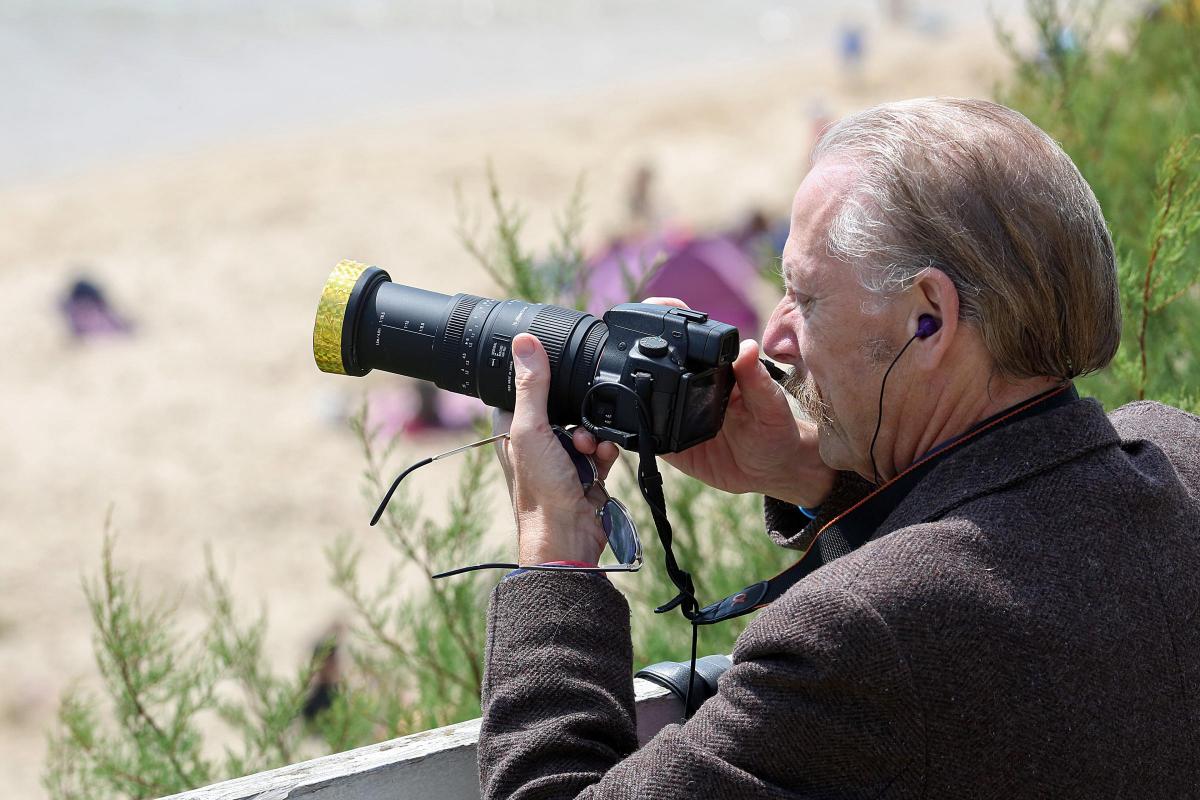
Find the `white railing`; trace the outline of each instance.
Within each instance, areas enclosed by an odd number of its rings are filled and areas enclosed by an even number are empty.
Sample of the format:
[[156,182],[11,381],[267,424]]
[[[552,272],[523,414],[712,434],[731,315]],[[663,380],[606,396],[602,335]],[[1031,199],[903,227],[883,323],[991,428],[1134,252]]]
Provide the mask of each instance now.
[[[477,749],[480,720],[476,719],[216,784],[171,796],[168,800],[320,800],[411,800],[433,798],[440,800],[479,800]],[[682,719],[682,702],[669,691],[644,679],[634,679],[639,743],[644,744],[665,725]]]

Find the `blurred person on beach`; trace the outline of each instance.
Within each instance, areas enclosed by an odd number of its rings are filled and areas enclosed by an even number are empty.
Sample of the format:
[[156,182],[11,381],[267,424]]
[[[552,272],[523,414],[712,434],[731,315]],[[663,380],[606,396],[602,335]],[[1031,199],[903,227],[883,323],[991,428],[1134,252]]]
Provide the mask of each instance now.
[[839,60],[844,76],[850,80],[856,82],[861,80],[865,57],[865,27],[860,23],[853,20],[848,20],[843,22],[838,31],[838,50]]
[[341,646],[345,637],[345,624],[336,621],[313,647],[310,669],[311,673],[307,692],[301,708],[301,715],[307,723],[313,723],[320,714],[332,706],[335,698],[342,688]]
[[398,435],[419,436],[434,433],[459,431],[470,429],[476,420],[487,413],[487,407],[476,398],[439,389],[428,382],[401,378],[389,381],[385,386],[374,388],[367,393],[365,425],[372,438],[387,442]]
[[[490,603],[479,756],[482,795],[487,798],[1000,798],[1195,797],[1200,778],[1200,531],[1200,419],[1160,403],[1136,402],[1111,412],[1077,394],[1073,380],[1107,366],[1121,341],[1121,317],[1113,244],[1094,194],[1061,147],[1019,113],[988,101],[934,98],[886,104],[849,116],[824,133],[794,200],[782,262],[783,294],[764,331],[761,350],[791,371],[778,383],[747,339],[733,367],[737,385],[717,437],[665,460],[718,490],[764,494],[766,534],[819,566],[778,594],[743,630],[717,692],[685,723],[669,725],[638,749],[628,604],[609,578],[593,572],[518,571],[499,581]],[[606,543],[595,509],[546,418],[551,366],[538,339],[524,333],[514,339],[516,404],[496,422],[511,435],[499,449],[517,521],[518,563],[596,565]],[[618,450],[577,429],[573,442],[606,476]]]
[[886,16],[889,22],[894,25],[902,25],[908,22],[911,13],[911,9],[908,0],[882,0]]
[[656,172],[650,163],[642,163],[635,171],[630,181],[627,198],[627,207],[632,231],[636,234],[646,234],[656,232],[661,222],[655,196]]
[[127,334],[132,332],[133,325],[112,308],[104,291],[97,282],[86,277],[79,277],[72,282],[59,304],[59,308],[67,325],[68,332],[74,340],[80,341],[117,334]]

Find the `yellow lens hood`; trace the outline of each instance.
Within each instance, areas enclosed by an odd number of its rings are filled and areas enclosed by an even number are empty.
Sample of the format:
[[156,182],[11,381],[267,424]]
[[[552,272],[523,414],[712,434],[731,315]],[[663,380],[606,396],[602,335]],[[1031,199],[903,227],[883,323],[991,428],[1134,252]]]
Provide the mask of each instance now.
[[343,334],[348,303],[357,281],[370,266],[351,260],[342,260],[334,267],[324,286],[317,310],[313,334],[313,350],[316,363],[321,371],[336,374],[348,374],[343,355]]

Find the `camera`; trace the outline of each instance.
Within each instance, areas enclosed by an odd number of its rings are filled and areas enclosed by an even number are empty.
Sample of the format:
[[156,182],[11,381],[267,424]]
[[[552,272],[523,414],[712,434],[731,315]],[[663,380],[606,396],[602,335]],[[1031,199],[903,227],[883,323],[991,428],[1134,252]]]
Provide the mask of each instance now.
[[708,319],[704,312],[649,304],[625,303],[609,309],[602,318],[556,305],[492,299],[463,293],[450,296],[391,282],[389,274],[380,268],[343,260],[332,270],[319,302],[313,334],[314,358],[324,372],[357,376],[379,369],[433,382],[439,388],[479,398],[488,405],[512,411],[516,394],[510,342],[523,331],[537,336],[548,354],[552,375],[547,412],[552,425],[585,424],[596,436],[631,450],[639,448],[638,437],[648,426],[656,453],[678,452],[713,437],[721,427],[733,382],[732,363],[739,351],[739,334],[735,327]]

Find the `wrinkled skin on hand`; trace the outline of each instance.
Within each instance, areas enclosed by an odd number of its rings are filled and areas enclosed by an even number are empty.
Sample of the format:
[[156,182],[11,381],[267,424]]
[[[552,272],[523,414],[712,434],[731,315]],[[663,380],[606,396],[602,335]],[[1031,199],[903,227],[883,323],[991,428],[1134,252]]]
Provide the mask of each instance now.
[[[513,413],[495,411],[492,424],[496,433],[507,431],[511,435],[496,445],[510,493],[518,531],[518,564],[532,564],[567,561],[596,564],[607,543],[596,512],[603,503],[603,492],[597,487],[585,494],[574,465],[550,426],[546,412],[551,373],[548,357],[539,341],[529,333],[514,337],[512,346],[515,372],[515,401]],[[599,442],[578,428],[573,438],[576,449],[595,461],[601,480],[605,479],[618,456],[618,448],[610,442]]]

